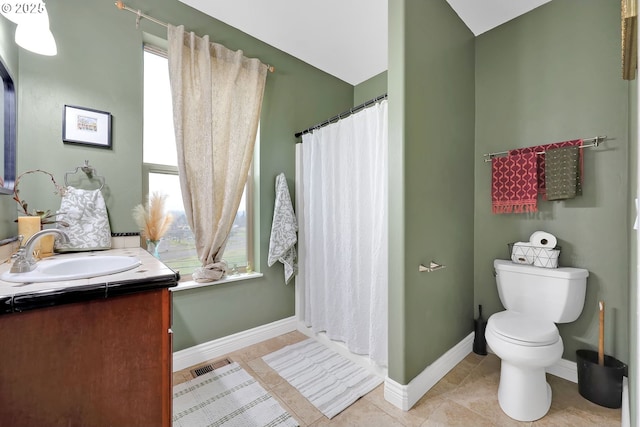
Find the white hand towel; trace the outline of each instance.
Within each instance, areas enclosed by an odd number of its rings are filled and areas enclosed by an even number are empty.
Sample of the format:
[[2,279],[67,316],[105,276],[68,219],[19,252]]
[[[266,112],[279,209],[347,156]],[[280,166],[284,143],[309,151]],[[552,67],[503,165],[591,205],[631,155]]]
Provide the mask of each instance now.
[[69,186],[62,197],[60,209],[57,215],[57,228],[66,233],[70,239],[68,244],[56,244],[56,251],[75,251],[109,249],[111,245],[111,232],[106,205],[100,190],[87,190],[79,189]]
[[285,284],[287,284],[291,278],[296,272],[297,266],[295,245],[297,241],[297,223],[290,196],[288,187],[284,173],[280,173],[276,178],[276,193],[274,211],[270,240],[268,258],[268,266],[272,266],[277,260],[284,264]]

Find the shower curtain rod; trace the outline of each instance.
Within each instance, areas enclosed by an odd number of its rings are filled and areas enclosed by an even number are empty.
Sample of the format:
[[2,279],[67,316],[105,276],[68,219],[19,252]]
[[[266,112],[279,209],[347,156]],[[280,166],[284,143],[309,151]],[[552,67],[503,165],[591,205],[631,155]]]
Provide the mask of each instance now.
[[[141,19],[143,18],[162,26],[168,29],[168,23],[159,20],[143,13],[139,10],[135,10],[129,7],[119,0],[114,3],[118,9],[127,11],[133,13],[137,15],[136,23],[136,27],[138,27]],[[269,72],[275,72],[275,67],[268,64],[264,64],[267,66]]]
[[374,104],[388,97],[387,93],[384,94],[349,109],[320,123],[306,129],[295,134],[295,137],[298,138],[303,135],[333,123],[337,121]]

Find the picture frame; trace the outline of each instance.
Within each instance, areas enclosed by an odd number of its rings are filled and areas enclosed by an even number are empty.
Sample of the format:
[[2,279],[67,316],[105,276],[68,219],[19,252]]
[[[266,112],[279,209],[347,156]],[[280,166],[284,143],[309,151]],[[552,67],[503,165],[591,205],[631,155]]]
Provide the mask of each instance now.
[[102,148],[112,149],[111,126],[111,114],[108,112],[82,107],[70,105],[65,105],[63,111],[62,138],[64,144],[77,144]]

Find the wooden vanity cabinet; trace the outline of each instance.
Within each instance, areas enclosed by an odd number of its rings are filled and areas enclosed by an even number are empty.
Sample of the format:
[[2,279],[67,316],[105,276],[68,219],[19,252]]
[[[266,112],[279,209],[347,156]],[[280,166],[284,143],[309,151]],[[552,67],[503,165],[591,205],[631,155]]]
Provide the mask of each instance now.
[[27,426],[104,427],[134,426],[167,427],[171,425],[172,390],[171,296],[168,289],[162,288],[137,293],[0,315],[0,425],[14,427]]

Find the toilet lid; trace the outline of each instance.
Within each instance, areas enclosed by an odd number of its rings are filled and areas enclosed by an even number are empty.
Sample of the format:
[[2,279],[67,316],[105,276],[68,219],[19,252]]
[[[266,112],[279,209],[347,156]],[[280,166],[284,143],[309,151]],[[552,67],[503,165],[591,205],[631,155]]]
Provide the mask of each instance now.
[[555,324],[551,321],[539,319],[533,316],[508,311],[505,311],[492,315],[489,319],[487,327],[489,327],[496,333],[509,341],[520,343],[521,345],[538,346],[549,345],[558,341],[559,337],[559,333]]

